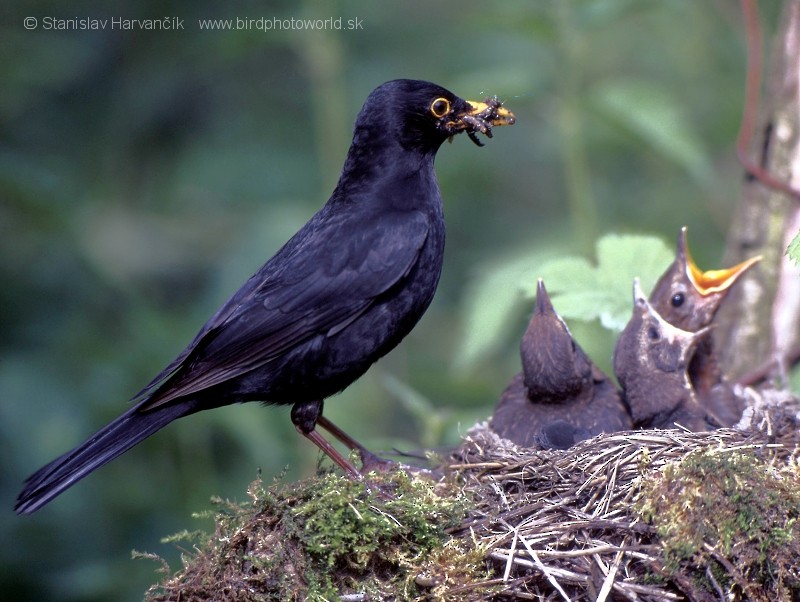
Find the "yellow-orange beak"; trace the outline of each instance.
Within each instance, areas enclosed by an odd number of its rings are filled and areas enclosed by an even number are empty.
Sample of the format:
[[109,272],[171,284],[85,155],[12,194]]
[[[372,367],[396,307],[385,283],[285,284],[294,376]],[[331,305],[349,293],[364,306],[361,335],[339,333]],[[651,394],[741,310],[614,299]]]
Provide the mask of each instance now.
[[514,114],[502,106],[502,102],[496,97],[489,97],[482,102],[478,101],[466,101],[467,109],[453,115],[455,119],[447,122],[444,126],[451,136],[458,133],[466,131],[470,139],[478,146],[484,146],[477,136],[478,132],[492,139],[492,128],[496,126],[513,125],[516,120]]
[[723,269],[703,271],[696,265],[689,252],[685,226],[681,231],[679,247],[679,255],[683,256],[687,276],[694,286],[698,293],[704,296],[724,291],[731,287],[746,271],[761,260],[763,256],[756,256],[729,268]]
[[476,101],[466,101],[472,109],[459,117],[469,116],[481,119],[489,123],[493,126],[498,126],[513,125],[516,120],[515,115],[503,106],[501,102],[496,97],[486,99],[486,102]]

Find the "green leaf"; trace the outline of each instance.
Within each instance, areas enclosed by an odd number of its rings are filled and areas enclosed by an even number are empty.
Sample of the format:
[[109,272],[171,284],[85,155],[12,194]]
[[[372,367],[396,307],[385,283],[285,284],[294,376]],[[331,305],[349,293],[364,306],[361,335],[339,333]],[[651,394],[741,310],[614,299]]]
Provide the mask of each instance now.
[[506,257],[485,266],[471,282],[465,295],[465,304],[462,310],[462,332],[460,345],[453,362],[454,370],[466,370],[479,359],[498,349],[507,336],[515,316],[515,309],[524,301],[525,296],[520,289],[520,282],[534,282],[534,289],[537,275],[531,271],[545,256],[527,251],[515,256]]
[[610,234],[603,237],[597,242],[598,276],[599,288],[606,295],[601,311],[601,323],[608,329],[621,331],[627,323],[631,314],[632,300],[632,280],[636,277],[640,278],[643,290],[650,291],[659,277],[674,259],[674,252],[661,239],[651,236]]
[[[536,271],[544,281],[557,312],[566,320],[573,319],[587,321],[599,319],[604,328],[614,331],[621,331],[630,317],[632,305],[632,282],[634,277],[639,277],[644,290],[650,290],[660,275],[674,259],[674,252],[660,239],[652,236],[607,234],[596,243],[597,267],[593,266],[582,257],[562,257],[542,264]],[[535,297],[535,287],[526,281],[522,287],[530,297]]]
[[640,277],[644,290],[650,290],[657,279],[674,259],[674,253],[661,239],[651,236],[609,234],[599,239],[596,246],[597,266],[581,256],[555,256],[530,251],[490,264],[471,283],[465,296],[466,304],[462,321],[464,328],[454,365],[456,369],[466,370],[481,358],[500,348],[505,343],[523,300],[535,298],[537,279],[542,278],[557,312],[566,320],[598,321],[608,330],[621,332],[630,317],[632,309],[632,282],[634,277]]
[[796,367],[790,372],[789,379],[789,383],[788,387],[790,391],[796,395],[800,395],[800,367]]
[[599,113],[640,138],[664,157],[683,168],[694,178],[703,183],[709,182],[712,171],[707,152],[692,126],[680,109],[681,103],[678,97],[650,82],[634,80],[619,80],[602,83],[590,93],[590,101]]
[[544,263],[536,269],[536,276],[523,283],[523,290],[528,297],[535,297],[538,279],[541,278],[546,282],[549,294],[564,292],[573,289],[572,283],[579,283],[584,290],[592,290],[596,288],[596,270],[588,260],[582,257],[568,256],[551,260]]
[[787,249],[786,253],[792,261],[793,261],[798,265],[800,265],[800,233],[799,231],[790,243]]

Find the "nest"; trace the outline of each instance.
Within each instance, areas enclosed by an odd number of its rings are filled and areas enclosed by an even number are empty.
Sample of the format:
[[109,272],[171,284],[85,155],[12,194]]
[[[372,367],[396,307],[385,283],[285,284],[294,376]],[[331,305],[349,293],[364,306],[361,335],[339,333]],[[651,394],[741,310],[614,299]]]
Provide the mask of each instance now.
[[[456,536],[473,538],[484,549],[497,577],[474,586],[474,599],[631,601],[698,600],[800,600],[800,537],[795,524],[800,515],[796,410],[784,404],[748,413],[746,429],[724,429],[703,433],[668,430],[637,431],[598,436],[563,451],[521,449],[495,435],[484,424],[474,427],[448,467],[464,477],[467,489],[478,501],[475,513],[452,533]],[[691,458],[712,458],[711,474],[702,474],[700,487],[665,478]],[[723,527],[732,511],[732,524],[742,528],[728,537],[713,532],[715,520]],[[692,505],[708,528],[692,525]],[[730,485],[721,484],[724,471],[716,461],[731,469]],[[774,497],[773,486],[760,481],[767,478],[779,489]],[[757,507],[770,516],[754,516]],[[681,524],[675,525],[662,524],[670,518]],[[680,505],[677,513],[665,503]],[[470,599],[463,587],[460,599]],[[768,538],[786,535],[777,543]]]
[[213,533],[178,533],[168,541],[192,543],[182,558],[184,567],[149,590],[146,600],[184,602],[294,600],[335,600],[355,602],[518,600],[603,602],[608,600],[728,602],[800,600],[800,481],[797,400],[786,397],[781,403],[755,404],[737,428],[698,433],[675,430],[625,432],[599,436],[562,451],[521,448],[497,436],[484,425],[474,427],[440,472],[394,470],[356,481],[328,472],[300,482],[265,486],[258,478],[249,489],[249,503],[217,500]]

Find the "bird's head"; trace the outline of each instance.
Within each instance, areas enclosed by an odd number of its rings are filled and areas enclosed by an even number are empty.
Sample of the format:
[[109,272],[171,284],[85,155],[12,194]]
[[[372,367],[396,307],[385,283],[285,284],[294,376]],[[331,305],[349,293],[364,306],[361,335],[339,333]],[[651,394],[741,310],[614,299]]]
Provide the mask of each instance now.
[[462,132],[466,132],[472,141],[482,147],[476,133],[492,138],[492,128],[496,126],[511,125],[515,122],[515,116],[495,97],[481,102],[464,100],[442,87],[426,81],[400,79],[388,82],[375,89],[367,99],[357,121],[357,125],[367,126],[368,130],[376,129],[393,131],[394,136],[403,147],[424,152],[435,152],[444,141]]
[[637,327],[636,352],[645,364],[649,364],[655,369],[665,373],[685,371],[699,343],[711,334],[711,326],[706,326],[693,333],[675,326],[663,318],[659,313],[648,301],[641,288],[638,277],[634,281],[634,308],[632,322]]
[[724,269],[703,271],[698,268],[690,254],[687,239],[687,229],[683,226],[678,237],[675,260],[657,282],[650,296],[650,301],[658,312],[669,322],[685,330],[695,331],[710,323],[731,288],[746,271],[761,260],[760,255],[729,268]]
[[591,383],[592,373],[592,363],[574,340],[566,324],[554,309],[544,285],[543,281],[539,278],[537,290],[536,305],[520,347],[524,382],[531,400],[537,402],[558,402],[577,395],[586,386]]
[[[653,423],[668,425],[678,418],[672,415],[686,403],[696,402],[687,369],[699,343],[707,337],[711,330],[708,326],[695,333],[683,330],[667,322],[649,302],[636,277],[633,288],[634,302],[632,316],[617,341],[613,356],[614,371],[623,390],[623,398],[635,424]],[[683,416],[680,421],[682,425],[687,418]]]

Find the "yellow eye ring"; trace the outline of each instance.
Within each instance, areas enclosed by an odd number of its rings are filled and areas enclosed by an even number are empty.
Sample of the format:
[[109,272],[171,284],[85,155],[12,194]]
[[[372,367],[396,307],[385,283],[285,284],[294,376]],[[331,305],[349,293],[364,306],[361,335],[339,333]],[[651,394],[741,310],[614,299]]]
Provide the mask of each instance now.
[[445,98],[441,97],[434,100],[430,107],[430,110],[433,115],[438,118],[442,118],[449,113],[451,108],[450,101]]

